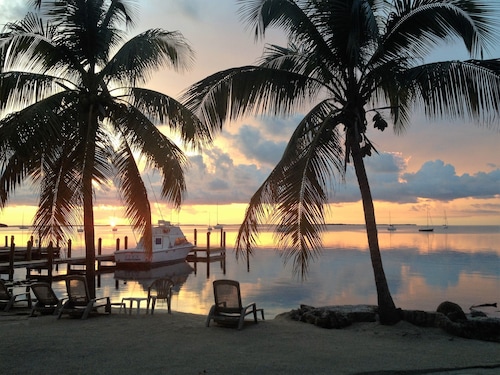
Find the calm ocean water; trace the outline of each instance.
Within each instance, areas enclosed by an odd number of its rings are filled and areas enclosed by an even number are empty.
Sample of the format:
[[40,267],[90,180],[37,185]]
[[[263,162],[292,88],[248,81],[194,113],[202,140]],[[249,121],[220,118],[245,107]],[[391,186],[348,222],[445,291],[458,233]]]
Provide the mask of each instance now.
[[[129,296],[146,296],[147,285],[155,278],[167,274],[174,275],[178,283],[172,303],[172,310],[206,315],[213,301],[212,281],[221,278],[239,279],[242,289],[243,302],[255,302],[264,309],[268,318],[306,304],[316,306],[353,304],[376,304],[376,294],[364,226],[350,225],[330,225],[324,236],[324,248],[321,255],[312,263],[306,281],[293,275],[291,264],[285,266],[282,259],[273,247],[273,234],[265,231],[260,237],[261,243],[248,263],[242,259],[236,261],[233,249],[238,226],[225,226],[228,252],[225,267],[220,262],[188,264],[160,268],[148,273],[113,273],[102,275],[101,286],[97,292],[99,296],[111,295],[113,302]],[[419,232],[417,226],[398,226],[396,232],[389,232],[385,226],[379,227],[379,239],[385,269],[392,295],[397,306],[406,309],[435,310],[439,303],[445,300],[456,302],[467,312],[471,305],[500,302],[500,226],[450,226],[446,229],[437,225],[434,232]],[[115,233],[108,227],[96,227],[96,234],[103,239],[103,253],[113,252],[117,238],[129,237],[129,247],[134,247],[136,240],[129,228],[121,227]],[[1,246],[4,237],[14,235],[18,245],[25,244],[30,231],[16,228],[0,228]],[[83,256],[83,234],[78,232],[73,240],[73,256]],[[198,244],[202,247],[205,243],[205,228],[198,227]],[[64,282],[56,282],[53,286],[58,295],[65,296]],[[182,226],[186,236],[192,241],[195,226]],[[221,238],[218,231],[211,234],[211,244],[217,244]],[[500,317],[500,308],[486,310],[490,315]],[[25,278],[24,270],[17,270],[15,279]]]

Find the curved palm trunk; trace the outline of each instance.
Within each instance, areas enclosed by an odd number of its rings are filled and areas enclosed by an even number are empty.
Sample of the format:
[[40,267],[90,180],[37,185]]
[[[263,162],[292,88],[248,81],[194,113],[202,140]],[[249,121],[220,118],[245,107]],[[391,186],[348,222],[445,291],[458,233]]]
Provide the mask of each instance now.
[[378,238],[373,201],[362,154],[358,142],[351,142],[352,149],[351,153],[359,186],[362,199],[369,247],[371,259],[375,280],[378,300],[379,316],[381,324],[396,324],[400,319],[399,312],[394,303],[389,289],[383,267],[381,255],[379,247]]

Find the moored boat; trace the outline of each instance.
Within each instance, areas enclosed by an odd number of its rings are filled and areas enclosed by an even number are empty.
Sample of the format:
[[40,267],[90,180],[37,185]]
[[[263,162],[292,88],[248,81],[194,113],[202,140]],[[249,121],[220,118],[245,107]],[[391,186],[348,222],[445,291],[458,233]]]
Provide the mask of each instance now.
[[116,251],[114,252],[115,260],[117,267],[133,268],[140,269],[146,269],[163,264],[169,264],[177,262],[185,261],[188,254],[193,249],[194,245],[187,240],[180,227],[171,224],[168,221],[160,220],[157,226],[152,227],[152,234],[153,246],[151,259],[147,258],[142,237],[135,248]]

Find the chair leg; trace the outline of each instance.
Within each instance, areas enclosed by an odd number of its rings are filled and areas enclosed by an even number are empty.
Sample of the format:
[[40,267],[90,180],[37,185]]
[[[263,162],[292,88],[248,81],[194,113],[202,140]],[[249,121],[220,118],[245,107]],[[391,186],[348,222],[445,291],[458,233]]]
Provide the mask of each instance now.
[[241,315],[239,319],[238,328],[236,329],[240,330],[242,329],[244,324],[245,316],[246,315],[242,314]]
[[82,320],[87,319],[93,307],[93,303],[89,303],[85,309],[81,318]]
[[206,321],[206,327],[209,327],[211,319],[213,318],[215,310],[215,305],[213,305],[210,310]]
[[12,296],[4,309],[4,312],[8,312],[13,305],[14,305],[15,299],[16,298],[14,295],[13,298]]

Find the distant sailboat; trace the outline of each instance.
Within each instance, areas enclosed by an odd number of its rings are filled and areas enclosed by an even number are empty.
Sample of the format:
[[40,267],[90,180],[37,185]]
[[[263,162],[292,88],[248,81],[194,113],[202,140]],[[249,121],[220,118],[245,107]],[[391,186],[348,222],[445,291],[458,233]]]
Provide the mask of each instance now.
[[24,215],[23,213],[22,219],[22,223],[19,227],[19,229],[29,229],[29,226],[24,225]]
[[448,229],[448,223],[446,211],[444,211],[444,223],[442,227],[444,228],[442,229]]
[[431,221],[429,212],[427,209],[427,225],[425,227],[419,228],[419,231],[422,232],[433,232],[434,230],[434,228],[433,227],[429,225],[430,220]]
[[212,228],[217,229],[223,229],[223,225],[219,223],[218,218],[218,204],[217,202],[216,211],[216,216],[217,224]]
[[214,229],[213,228],[210,223],[210,212],[208,212],[208,215],[209,217],[207,231],[210,232]]
[[391,220],[391,216],[389,212],[389,224],[387,228],[388,231],[395,231],[398,229],[392,224]]

